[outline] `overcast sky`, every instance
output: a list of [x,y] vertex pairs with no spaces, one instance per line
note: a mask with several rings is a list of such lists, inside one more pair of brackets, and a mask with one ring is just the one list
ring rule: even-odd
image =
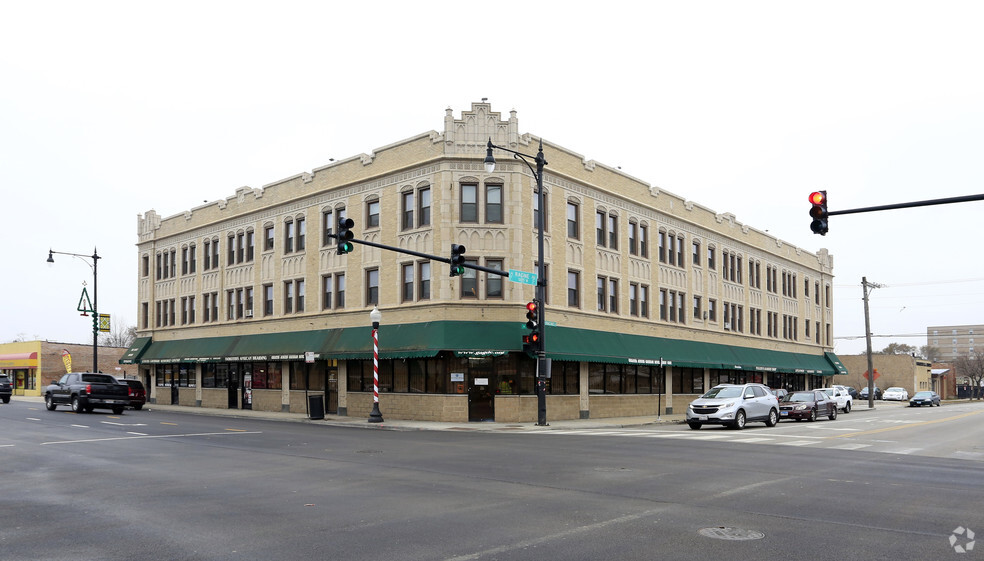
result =
[[91,285],[92,271],[82,260],[60,255],[47,267],[47,250],[99,256],[99,310],[128,325],[136,324],[137,216],[152,209],[166,217],[233,194],[241,186],[258,187],[428,131],[441,130],[446,107],[457,117],[484,96],[501,115],[517,109],[520,132],[543,138],[765,231],[811,252],[827,247],[834,256],[836,353],[864,352],[861,277],[885,285],[871,294],[871,324],[876,351],[893,342],[923,346],[927,325],[984,324],[984,267],[981,248],[984,201],[832,217],[828,236],[810,233],[807,197],[812,190],[826,189],[832,210],[984,193],[984,2],[663,2],[343,2],[95,2],[7,2],[0,18],[0,178],[3,196],[0,256],[0,343],[19,338],[91,343],[91,323],[75,311],[84,281]]

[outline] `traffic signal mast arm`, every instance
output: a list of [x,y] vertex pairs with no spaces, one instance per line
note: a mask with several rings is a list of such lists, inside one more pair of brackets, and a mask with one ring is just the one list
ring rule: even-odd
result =
[[[450,264],[451,261],[449,257],[442,257],[406,249],[386,245],[364,240],[355,238],[347,240],[350,242],[411,255]],[[476,270],[507,277],[509,276],[508,271],[480,266],[466,262],[461,265],[465,267]]]
[[963,196],[912,202],[859,208],[827,212],[828,216],[879,211],[927,206],[984,200],[984,194]]

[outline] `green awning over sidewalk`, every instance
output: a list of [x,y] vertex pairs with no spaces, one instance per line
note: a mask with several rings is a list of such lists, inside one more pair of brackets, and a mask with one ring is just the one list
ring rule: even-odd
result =
[[[661,358],[666,365],[701,368],[829,375],[842,372],[839,359],[832,353],[812,355],[701,342],[563,327],[550,327],[545,336],[547,356],[555,360],[658,365]],[[183,362],[230,362],[276,360],[303,360],[305,352],[314,352],[316,359],[372,359],[371,327],[367,326],[298,332],[262,334],[152,342],[134,362],[148,364]],[[378,334],[380,359],[433,357],[442,351],[452,352],[457,356],[492,356],[521,351],[522,337],[527,331],[521,322],[481,322],[436,321],[416,324],[381,325]]]
[[119,362],[121,364],[133,364],[137,363],[151,342],[152,337],[142,337],[134,340],[125,353],[124,353]]

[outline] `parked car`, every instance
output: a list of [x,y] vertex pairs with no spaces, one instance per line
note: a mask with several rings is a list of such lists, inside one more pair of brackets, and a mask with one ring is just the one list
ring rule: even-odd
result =
[[837,408],[845,413],[849,413],[853,405],[853,400],[845,386],[835,385],[829,388],[819,388],[837,403]]
[[117,378],[120,383],[125,384],[129,387],[129,406],[133,407],[136,410],[140,410],[146,402],[146,392],[144,386],[141,381],[135,379]]
[[909,398],[907,390],[901,387],[890,387],[882,394],[882,399],[886,400],[907,401]]
[[778,400],[768,387],[756,383],[740,384],[723,384],[715,386],[699,398],[690,403],[686,412],[686,420],[691,429],[698,430],[704,424],[723,424],[735,429],[743,429],[747,421],[762,421],[770,428],[778,423]]
[[910,407],[926,405],[931,406],[941,406],[940,397],[935,391],[919,391],[910,399],[909,403]]
[[860,399],[859,393],[857,389],[853,387],[847,386],[846,387],[846,388],[849,394],[852,398],[852,400],[856,400]]
[[9,377],[5,375],[0,375],[0,398],[5,404],[10,402],[13,390],[12,383]]
[[69,404],[74,413],[90,413],[96,408],[105,408],[112,409],[113,413],[118,415],[123,413],[125,406],[129,403],[128,394],[128,386],[121,384],[112,376],[107,374],[82,372],[65,374],[56,382],[48,386],[45,390],[44,398],[47,410],[54,411],[59,404]]
[[[869,399],[868,388],[867,386],[861,388],[860,395],[860,399],[867,400]],[[876,385],[874,388],[874,399],[877,400],[882,399],[882,391]]]
[[778,388],[774,389],[771,389],[772,394],[776,396],[777,400],[781,401],[784,396],[788,394],[787,390],[783,388]]
[[821,415],[825,416],[834,421],[837,417],[837,401],[822,390],[810,390],[808,391],[795,391],[787,395],[779,405],[780,419],[789,419],[814,421]]

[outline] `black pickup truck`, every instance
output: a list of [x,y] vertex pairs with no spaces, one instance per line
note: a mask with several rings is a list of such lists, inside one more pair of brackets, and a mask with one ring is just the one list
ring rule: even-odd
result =
[[44,396],[46,408],[50,411],[56,410],[57,405],[68,404],[75,413],[91,412],[95,408],[112,409],[113,413],[122,414],[125,408],[129,403],[129,386],[120,383],[112,376],[107,374],[89,373],[66,373],[60,380],[46,387]]

